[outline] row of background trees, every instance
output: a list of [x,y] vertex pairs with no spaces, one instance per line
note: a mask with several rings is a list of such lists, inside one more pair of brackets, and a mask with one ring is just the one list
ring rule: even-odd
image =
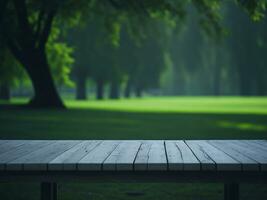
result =
[[[72,2],[63,6],[59,3],[50,3],[30,4],[25,1],[15,1],[11,2],[6,0],[6,9],[1,12],[14,17],[7,19],[2,15],[0,16],[1,26],[10,32],[1,31],[0,97],[8,99],[10,95],[10,89],[20,85],[19,90],[31,87],[29,77],[33,85],[35,95],[31,102],[34,105],[48,106],[52,105],[61,107],[62,103],[54,86],[49,70],[51,70],[53,77],[58,88],[76,87],[76,99],[86,99],[89,91],[95,91],[97,99],[104,99],[108,87],[108,97],[114,99],[124,96],[129,97],[133,94],[140,96],[144,93],[167,95],[267,95],[266,65],[267,41],[266,19],[261,20],[263,12],[258,10],[265,6],[265,1],[241,1],[246,13],[232,2],[227,2],[220,6],[218,1],[192,1],[193,4],[183,5],[182,1],[175,5],[175,15],[171,14],[173,7],[163,1],[160,6],[145,4],[124,4],[119,1],[110,1],[109,5],[94,3],[77,5]],[[16,21],[19,31],[12,31],[14,27],[10,28],[12,20]],[[56,12],[60,12],[60,17],[52,24]],[[30,8],[34,10],[35,6],[41,9],[29,14]],[[74,10],[71,18],[67,18],[69,10]],[[16,16],[10,12],[16,10]],[[54,10],[60,7],[61,11]],[[32,35],[37,35],[33,40]]]

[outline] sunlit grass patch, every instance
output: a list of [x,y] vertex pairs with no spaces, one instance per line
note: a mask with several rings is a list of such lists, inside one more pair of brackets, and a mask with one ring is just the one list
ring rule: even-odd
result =
[[[147,97],[139,99],[104,100],[102,101],[90,100],[85,101],[65,100],[68,110],[31,109],[6,109],[0,110],[0,138],[41,139],[262,139],[267,137],[267,98],[261,97],[253,97],[249,98],[241,97]],[[13,99],[11,103],[24,103],[28,99]]]
[[106,110],[116,111],[137,112],[156,112],[179,113],[225,113],[248,114],[267,114],[267,97],[201,97],[147,97],[140,99],[131,99],[109,100],[95,101],[97,100],[85,101],[78,101],[70,100],[66,101],[66,105],[70,108],[82,108]]
[[241,130],[245,130],[250,131],[248,130],[257,131],[267,131],[267,125],[261,124],[252,123],[246,122],[237,122],[223,121],[219,121],[218,124],[219,127],[228,128],[238,129]]

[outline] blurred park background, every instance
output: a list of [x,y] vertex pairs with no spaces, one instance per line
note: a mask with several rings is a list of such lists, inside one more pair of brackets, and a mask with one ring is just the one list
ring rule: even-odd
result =
[[[267,37],[266,0],[155,0],[127,0],[79,0],[49,1],[15,0],[1,0],[0,5],[0,139],[267,139]],[[121,184],[117,183],[91,184],[60,184],[60,199],[178,199],[223,199],[223,184]],[[22,184],[0,183],[0,198],[7,199],[39,199],[38,184]],[[267,188],[263,185],[241,185],[241,199],[267,199]]]

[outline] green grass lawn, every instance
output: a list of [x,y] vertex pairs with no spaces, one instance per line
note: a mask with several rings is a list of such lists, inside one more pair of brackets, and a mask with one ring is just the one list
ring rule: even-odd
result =
[[[0,108],[0,138],[5,139],[9,138],[46,139],[213,139],[252,139],[267,138],[267,98],[249,98],[227,97],[214,98],[210,97],[167,97],[163,98],[155,98],[133,99],[128,100],[80,101],[70,100],[66,102],[69,110],[44,110],[8,109]],[[22,103],[22,100],[15,100],[15,103]]]
[[[67,100],[66,104],[69,109],[65,110],[37,110],[21,108],[11,108],[0,104],[0,139],[267,139],[267,98],[216,97],[159,97],[155,98],[132,99],[128,100],[79,101]],[[143,199],[179,199],[196,199],[200,200],[223,199],[223,187],[219,184],[122,184],[115,183],[95,184],[71,184],[60,184],[60,199],[67,199]],[[0,185],[0,194],[6,199],[38,199],[38,184],[17,184],[9,183]],[[241,185],[242,199],[267,199],[267,186]],[[137,197],[133,197],[127,194],[133,191],[138,191],[145,194]],[[25,102],[25,99],[15,99],[12,103],[19,104]],[[21,191],[22,195],[12,191]]]

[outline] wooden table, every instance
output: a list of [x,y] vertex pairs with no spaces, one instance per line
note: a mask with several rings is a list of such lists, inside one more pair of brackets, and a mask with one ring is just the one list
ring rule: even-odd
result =
[[267,141],[263,140],[122,140],[118,141],[112,140],[0,140],[0,181],[37,181],[41,182],[41,200],[55,200],[57,197],[57,181],[84,181],[103,182],[115,181],[136,182],[138,181],[147,182],[221,182],[225,184],[225,199],[229,200],[238,199],[238,184],[245,182],[253,183],[258,182],[265,184],[267,181]]

